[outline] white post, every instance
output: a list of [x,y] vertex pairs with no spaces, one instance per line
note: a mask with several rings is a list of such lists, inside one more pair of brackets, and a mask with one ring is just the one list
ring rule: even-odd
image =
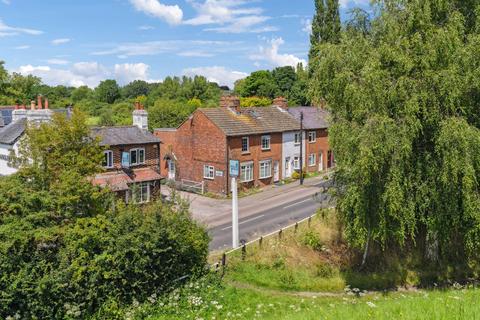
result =
[[237,188],[236,177],[232,177],[232,246],[234,249],[239,247],[239,232],[238,213],[238,199]]

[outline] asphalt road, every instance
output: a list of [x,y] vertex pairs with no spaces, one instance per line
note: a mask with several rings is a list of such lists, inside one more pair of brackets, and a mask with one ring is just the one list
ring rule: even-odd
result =
[[[330,198],[326,191],[332,185],[332,181],[325,181],[313,186],[319,189],[318,194],[313,196],[307,196],[288,203],[284,203],[280,205],[239,220],[239,225],[240,241],[244,240],[247,242],[285,227],[293,224],[314,214],[317,209],[324,207],[328,207],[332,205]],[[232,242],[232,231],[231,222],[209,229],[209,233],[212,238],[210,245],[210,250],[221,250],[231,248]]]

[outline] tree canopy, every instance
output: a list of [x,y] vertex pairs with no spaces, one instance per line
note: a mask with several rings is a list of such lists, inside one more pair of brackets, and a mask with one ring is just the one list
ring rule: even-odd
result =
[[336,177],[338,182],[338,208],[343,217],[348,238],[352,244],[367,248],[371,241],[385,248],[412,243],[426,243],[426,249],[439,248],[433,256],[452,261],[478,261],[480,241],[480,116],[480,69],[479,62],[480,43],[478,7],[476,1],[458,1],[436,0],[414,1],[386,0],[374,2],[376,16],[366,18],[365,14],[356,15],[343,31],[339,43],[319,43],[313,65],[310,94],[314,100],[326,99],[331,113],[330,141],[333,147],[338,168]]

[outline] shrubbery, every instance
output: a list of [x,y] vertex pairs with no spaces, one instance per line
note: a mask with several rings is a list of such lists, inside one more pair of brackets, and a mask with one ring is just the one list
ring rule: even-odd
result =
[[118,205],[116,210],[110,210],[103,214],[75,219],[60,219],[57,224],[52,224],[55,214],[46,212],[22,217],[8,217],[0,227],[0,268],[2,272],[0,280],[0,317],[4,318],[19,313],[23,318],[62,319],[68,314],[71,318],[83,318],[94,313],[106,300],[113,299],[120,304],[129,304],[134,300],[143,301],[152,294],[165,292],[175,284],[175,279],[201,271],[206,261],[209,240],[205,231],[191,220],[187,209],[181,205],[176,207],[158,202],[142,209],[129,206]]

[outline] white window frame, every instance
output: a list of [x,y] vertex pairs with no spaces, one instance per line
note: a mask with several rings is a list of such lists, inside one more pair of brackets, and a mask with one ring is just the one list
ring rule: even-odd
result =
[[[241,149],[242,153],[249,153],[250,151],[249,141],[249,137],[242,137],[241,145]],[[244,150],[244,141],[246,141],[246,150]]]
[[[150,202],[151,196],[151,186],[150,182],[139,182],[141,183],[137,183],[133,186],[132,193],[132,198],[134,202],[135,203],[139,204],[146,203]],[[146,192],[146,193],[145,195],[144,191],[144,187]]]
[[240,164],[241,171],[240,174],[240,182],[245,183],[250,182],[254,180],[254,162],[252,161],[248,161],[250,162],[245,162]]
[[308,162],[309,166],[311,167],[316,166],[316,154],[314,153],[310,154],[309,153]]
[[302,138],[302,133],[300,132],[298,132],[294,134],[294,143],[295,145],[299,145],[300,144],[302,139],[301,136]]
[[309,131],[308,134],[308,139],[309,143],[313,143],[316,142],[316,131]]
[[293,159],[293,166],[292,166],[294,170],[300,170],[300,157],[298,156],[294,156]]
[[[130,164],[131,166],[135,166],[145,164],[145,148],[135,148],[129,150],[130,154]],[[131,161],[133,160],[133,158],[132,153],[136,152],[136,162]],[[143,158],[140,162],[140,153],[144,154],[143,155]]]
[[114,167],[113,151],[111,150],[106,150],[105,152],[104,150],[105,161],[106,159],[105,163],[104,168],[110,169]]
[[[269,135],[263,135],[261,138],[261,149],[264,150],[271,150],[271,136]],[[264,141],[268,141],[268,146],[264,146]]]
[[[264,160],[259,162],[259,179],[264,179],[271,178],[272,176],[272,160],[270,159],[268,160]],[[268,165],[267,168],[264,168],[266,165]],[[262,173],[262,167],[263,169],[263,171]],[[266,169],[269,168],[269,170]],[[263,173],[263,175],[261,174]],[[266,174],[268,175],[265,175]]]
[[213,180],[215,179],[215,170],[214,166],[206,165],[204,165],[204,174],[203,172],[204,179]]

